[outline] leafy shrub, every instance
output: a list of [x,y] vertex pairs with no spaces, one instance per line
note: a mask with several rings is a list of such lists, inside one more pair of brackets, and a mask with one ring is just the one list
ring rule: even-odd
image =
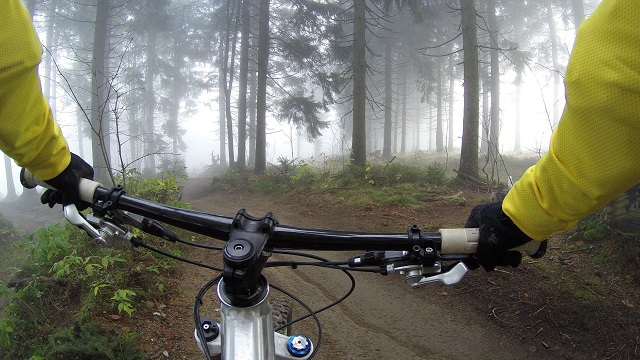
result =
[[383,164],[374,164],[367,167],[365,174],[365,179],[368,184],[376,186],[393,186],[406,183],[419,184],[444,185],[446,181],[445,174],[446,170],[441,164],[435,163],[428,165],[426,169],[420,167],[398,163],[387,163]]
[[314,166],[303,161],[297,163],[284,157],[280,157],[277,164],[270,167],[263,174],[257,174],[248,170],[229,169],[221,176],[215,177],[212,181],[212,189],[223,191],[238,189],[267,193],[280,192],[293,190],[298,191],[313,189],[327,190],[338,189],[344,194],[338,195],[338,199],[354,197],[359,198],[352,200],[356,203],[372,202],[406,205],[415,204],[424,198],[423,190],[431,185],[441,186],[446,183],[446,169],[439,163],[433,163],[425,168],[401,163],[383,162],[373,163],[365,167],[349,164],[345,164],[340,170],[335,166]]
[[239,188],[248,185],[250,182],[250,177],[252,176],[252,172],[248,169],[244,169],[228,168],[222,174],[218,176],[214,176],[210,184],[211,191],[226,191],[230,190],[234,188]]
[[175,207],[188,207],[187,203],[182,201],[183,187],[179,184],[178,180],[185,177],[176,177],[173,173],[169,172],[158,177],[144,179],[140,173],[135,168],[126,174],[126,179],[120,179],[121,183],[126,184],[125,190],[130,194],[152,201]]
[[[146,252],[138,253],[127,244],[119,244],[109,249],[98,247],[88,239],[85,233],[68,224],[55,225],[40,229],[31,237],[15,242],[29,254],[16,275],[19,284],[14,291],[9,292],[4,283],[0,283],[0,296],[10,294],[11,300],[4,308],[0,320],[0,359],[30,358],[35,359],[136,359],[142,357],[128,345],[113,337],[92,336],[92,340],[73,332],[79,327],[85,332],[84,324],[68,329],[70,323],[83,323],[91,320],[95,314],[126,313],[130,315],[157,291],[164,291],[163,278],[173,270],[173,261],[163,257],[155,257]],[[187,207],[187,203],[182,202],[182,189],[176,177],[171,174],[157,178],[143,179],[137,171],[131,170],[123,180],[128,193],[172,206]],[[48,336],[61,328],[66,329],[51,337],[49,345],[45,341]],[[88,328],[91,334],[101,333]],[[50,309],[59,309],[55,313]],[[69,316],[60,316],[60,312]]]
[[135,345],[135,337],[131,336],[121,336],[113,335],[99,329],[92,323],[74,324],[50,336],[48,345],[43,355],[42,359],[53,360],[84,359],[111,360],[118,359],[138,360],[146,359],[144,355]]
[[290,181],[292,186],[295,188],[308,188],[314,186],[322,177],[319,171],[315,170],[313,167],[308,164],[302,164],[296,168],[296,170],[292,176]]
[[446,169],[440,162],[435,162],[428,165],[426,169],[425,179],[428,184],[439,185],[444,185],[446,182]]
[[609,231],[606,215],[604,211],[600,210],[594,214],[584,219],[579,222],[578,226],[585,240],[596,240],[601,239],[606,236]]
[[0,214],[0,244],[6,243],[10,243],[12,242],[20,237],[15,229],[13,225],[4,215]]

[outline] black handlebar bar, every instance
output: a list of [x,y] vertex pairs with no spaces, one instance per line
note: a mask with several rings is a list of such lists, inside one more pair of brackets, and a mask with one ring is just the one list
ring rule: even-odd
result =
[[[280,248],[302,250],[330,250],[334,251],[347,250],[410,250],[416,244],[416,239],[410,239],[407,233],[372,233],[339,231],[302,228],[275,224],[269,243],[275,248]],[[206,236],[222,240],[228,240],[234,218],[221,216],[198,211],[173,207],[156,203],[126,194],[119,188],[109,189],[98,187],[95,192],[94,203],[105,210],[116,209],[128,211],[171,225]],[[425,237],[434,241],[438,246],[441,242],[440,232],[425,233]]]
[[[437,251],[446,254],[473,254],[476,250],[478,235],[477,229],[442,229],[437,232],[424,233],[415,227],[404,233],[379,233],[353,232],[303,228],[275,224],[268,243],[275,248],[306,250],[330,250],[334,251],[349,250],[397,250],[410,251],[417,247],[422,247],[426,244],[434,244]],[[233,226],[233,218],[187,209],[177,208],[157,203],[126,194],[120,187],[109,189],[102,187],[99,183],[83,178],[80,182],[80,198],[90,204],[95,212],[102,213],[115,209],[127,211],[206,236],[227,241]],[[22,169],[20,176],[21,182],[26,188],[32,188],[38,185],[48,187],[45,183],[36,178],[28,170]],[[539,241],[533,241],[517,249],[535,257],[544,253],[545,248]]]

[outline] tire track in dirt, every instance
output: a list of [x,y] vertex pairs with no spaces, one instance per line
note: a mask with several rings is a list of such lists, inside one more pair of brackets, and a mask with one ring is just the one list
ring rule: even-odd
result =
[[[393,352],[399,352],[403,354],[403,359],[424,359],[430,351],[426,348],[410,341],[412,339],[402,334],[397,334],[389,332],[385,327],[376,324],[370,321],[370,317],[364,318],[353,312],[351,308],[342,303],[325,311],[319,315],[324,322],[335,322],[336,318],[341,323],[349,322],[349,326],[353,331],[353,335],[375,333],[385,337],[384,343],[402,344],[401,350],[397,345]],[[275,271],[270,274],[269,278],[279,285],[283,282],[292,283],[302,283],[310,288],[313,295],[313,301],[322,304],[315,308],[318,308],[335,301],[342,295],[337,292],[346,286],[335,286],[335,283],[330,283],[331,279],[324,279],[324,282],[315,279],[319,277],[315,275],[310,275],[306,272],[297,270],[286,272],[285,276],[278,276]],[[332,345],[337,348],[341,348],[340,341]],[[321,350],[323,355],[327,344],[321,346]],[[353,339],[340,339],[346,342],[353,342]],[[355,354],[349,354],[357,358],[363,358]],[[381,275],[373,274],[368,274],[372,277]],[[338,269],[331,272],[340,273]],[[358,288],[358,283],[356,280],[356,288]],[[349,302],[349,297],[344,301]],[[326,323],[323,328],[328,327]],[[359,284],[362,286],[363,282]]]

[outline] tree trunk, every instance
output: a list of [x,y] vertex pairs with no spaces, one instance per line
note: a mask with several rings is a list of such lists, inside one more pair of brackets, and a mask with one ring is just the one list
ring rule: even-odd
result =
[[[393,112],[393,119],[392,123],[393,123],[392,145],[393,151],[391,151],[395,154],[398,153],[398,145],[399,141],[398,140],[399,117],[399,113],[400,112],[397,111]],[[399,82],[397,78],[398,74],[396,72],[396,82]]]
[[552,62],[553,68],[552,67],[553,75],[553,97],[552,101],[553,111],[552,128],[556,125],[559,120],[560,114],[560,93],[561,79],[560,75],[557,34],[551,1],[547,1],[547,20],[549,28],[549,35],[551,43]]
[[48,52],[52,51],[53,45],[53,40],[55,28],[56,8],[55,3],[49,3],[50,7],[47,18],[46,25],[47,30],[45,40],[45,49],[42,54],[43,62],[43,67],[44,73],[42,79],[42,88],[43,94],[49,103],[51,104],[52,66],[52,55]]
[[[229,157],[228,161],[231,167],[234,163],[235,159],[234,146],[233,125],[231,109],[231,96],[234,77],[235,54],[238,34],[237,28],[238,20],[236,16],[236,5],[239,2],[234,0],[233,5],[230,0],[226,3],[228,7],[227,26],[224,36],[224,43],[225,45],[223,78],[225,86],[225,104],[227,135],[227,142]],[[231,27],[232,19],[236,19],[236,29],[232,32]],[[231,47],[231,54],[229,54],[229,47]],[[233,38],[231,35],[233,32]]]
[[144,97],[145,109],[144,136],[143,134],[145,162],[144,173],[145,177],[151,177],[155,176],[157,167],[156,162],[156,156],[157,150],[156,143],[155,124],[154,120],[155,104],[154,83],[156,68],[156,60],[157,56],[156,49],[156,32],[151,28],[148,33],[146,54],[147,60],[145,72],[145,93]]
[[405,155],[406,150],[407,136],[406,138],[407,128],[407,77],[406,75],[407,71],[406,67],[403,67],[402,84],[402,91],[401,100],[402,104],[401,125],[401,140],[400,153]]
[[[249,143],[249,158],[248,162],[249,166],[255,166],[256,148],[256,107],[257,73],[255,68],[251,65],[250,69],[249,84],[249,127],[248,131]],[[253,64],[257,63],[257,52],[252,45],[251,57],[252,61],[250,62]]]
[[269,29],[269,14],[270,0],[260,0],[259,15],[259,31],[258,54],[258,73],[257,96],[256,142],[256,158],[255,171],[259,173],[266,171],[266,95],[269,49],[270,36]]
[[448,151],[452,151],[453,149],[454,129],[453,125],[454,121],[454,96],[455,76],[454,67],[455,65],[453,57],[449,57],[449,101],[448,108],[449,106],[448,132],[447,147]]
[[572,8],[576,34],[578,30],[578,28],[581,23],[585,18],[584,7],[583,0],[572,0]]
[[168,120],[168,136],[170,137],[172,144],[172,155],[173,163],[176,164],[179,156],[179,145],[181,136],[179,130],[179,122],[180,106],[181,100],[184,95],[184,80],[181,75],[181,70],[185,67],[183,54],[184,52],[183,45],[185,41],[178,31],[174,36],[173,51],[174,63],[172,87],[171,111]]
[[78,106],[76,106],[76,124],[77,132],[78,150],[78,154],[81,158],[85,159],[84,152],[84,123],[86,119],[84,111]]
[[392,39],[387,39],[385,43],[385,63],[384,82],[385,86],[384,99],[384,119],[383,142],[383,150],[382,154],[383,158],[387,160],[391,159],[392,112],[393,101],[392,98],[392,63],[391,59],[392,49]]
[[354,17],[353,40],[353,62],[352,66],[353,72],[353,120],[352,143],[351,163],[358,166],[365,166],[366,164],[366,93],[366,41],[365,37],[366,23],[366,0],[354,0]]
[[488,158],[491,165],[491,174],[494,175],[497,169],[495,168],[498,162],[499,146],[500,121],[499,117],[500,109],[500,81],[499,54],[497,38],[499,36],[496,16],[495,1],[489,0],[487,4],[488,18],[488,22],[490,37],[490,60],[491,82],[491,117],[490,115],[491,125],[489,131]]
[[221,167],[227,167],[226,139],[226,101],[225,99],[226,87],[224,79],[225,75],[224,62],[224,36],[220,35],[220,40],[218,58],[219,58],[218,71],[218,102],[219,124],[219,159]]
[[110,0],[96,0],[97,5],[94,38],[91,85],[92,92],[91,105],[92,151],[92,157],[96,180],[103,183],[112,182],[109,176],[110,170],[110,146],[109,125],[107,113],[105,106],[107,102],[105,91],[106,85],[106,60],[107,20]]
[[247,114],[247,94],[248,80],[249,58],[249,44],[250,28],[250,0],[242,0],[241,19],[242,25],[241,29],[240,58],[240,66],[238,96],[238,153],[237,164],[240,169],[246,167],[246,140],[247,128],[246,124]]
[[422,123],[421,125],[422,119],[422,107],[421,96],[419,91],[416,91],[416,117],[415,115],[416,123],[416,135],[415,140],[416,142],[415,151],[418,152],[421,150],[421,133]]
[[464,180],[468,177],[478,178],[478,138],[479,94],[478,51],[476,24],[476,15],[475,4],[473,0],[463,0],[461,3],[464,58],[464,98],[463,131],[460,164],[458,178]]
[[26,0],[25,5],[31,16],[32,21],[35,11],[36,0]]
[[[50,109],[52,113],[54,119],[58,119],[57,106],[57,87],[58,81],[57,79],[58,73],[57,69],[52,68],[51,75],[50,96],[49,101]],[[50,48],[52,60],[57,59],[58,51],[57,53],[58,48],[57,44],[59,40],[59,32],[54,30],[53,44],[51,48]]]
[[427,121],[428,143],[427,150],[430,151],[432,150],[433,146],[434,137],[433,136],[434,131],[433,130],[433,107],[430,103],[429,101],[430,97],[430,93],[427,89],[427,92],[425,96],[425,101],[429,110],[428,109]]
[[[135,136],[141,133],[139,115],[140,104],[134,103],[128,108],[129,114],[128,129],[130,136]],[[129,143],[129,150],[131,158],[131,165],[136,168],[141,168],[139,160],[141,156],[140,145],[140,141],[134,141],[134,138],[130,138]]]
[[490,109],[489,103],[490,97],[490,79],[488,70],[486,66],[481,66],[480,69],[481,74],[482,90],[481,97],[482,95],[482,114],[480,128],[481,136],[480,149],[480,153],[484,155],[488,154],[489,133],[490,123],[489,109]]
[[436,63],[436,76],[437,80],[436,93],[436,150],[439,154],[444,151],[444,142],[443,125],[442,116],[443,110],[442,99],[443,95],[442,86],[442,81],[441,60],[437,58]]
[[[516,111],[515,120],[515,135],[514,152],[521,152],[521,83],[516,83],[516,96],[515,107]],[[521,75],[516,76],[521,78]]]
[[12,167],[12,162],[11,158],[6,155],[4,155],[5,172],[5,176],[7,185],[7,192],[6,199],[12,199],[17,197],[14,181]]

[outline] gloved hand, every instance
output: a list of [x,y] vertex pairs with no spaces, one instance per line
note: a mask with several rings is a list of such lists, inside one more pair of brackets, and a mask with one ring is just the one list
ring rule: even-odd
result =
[[81,178],[85,178],[93,180],[94,172],[93,168],[81,158],[75,154],[71,153],[71,160],[67,168],[54,178],[44,181],[57,190],[46,190],[41,197],[42,204],[48,204],[51,209],[56,204],[66,205],[71,204],[75,204],[79,211],[86,209],[87,205],[80,200],[79,189],[79,182]]
[[512,249],[525,244],[533,240],[522,232],[502,210],[502,201],[475,206],[472,211],[464,227],[470,228],[475,227],[479,228],[479,238],[476,256],[477,262],[479,265],[483,266],[486,271],[491,271],[497,266],[509,266],[516,267],[520,264],[522,257],[521,253]]

